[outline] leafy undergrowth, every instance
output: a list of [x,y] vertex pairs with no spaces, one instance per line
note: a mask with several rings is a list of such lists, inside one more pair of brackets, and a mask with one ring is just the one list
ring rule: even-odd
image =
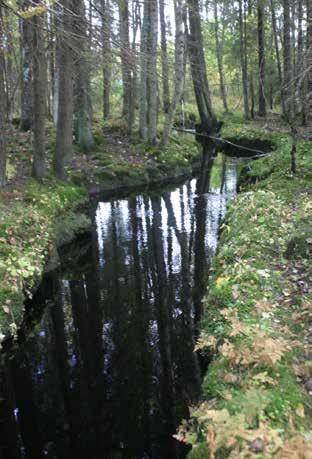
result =
[[311,205],[311,165],[309,161],[311,146],[302,141],[298,146],[298,173],[293,177],[289,172],[289,142],[285,134],[275,134],[276,153],[272,156],[251,162],[249,171],[250,175],[268,178],[252,185],[231,204],[221,237],[220,248],[213,267],[211,285],[203,301],[205,313],[202,324],[202,333],[196,347],[213,358],[203,382],[203,399],[201,404],[193,409],[191,422],[183,423],[176,438],[193,444],[190,459],[201,458],[312,458],[311,418],[312,404],[312,336],[311,332],[312,298],[308,283],[312,273],[310,261],[312,238],[310,225]]
[[66,217],[63,221],[62,230],[66,232],[68,218],[71,226],[75,217],[75,231],[87,224],[86,217],[81,217],[78,222],[72,211],[79,203],[84,201],[86,197],[86,191],[82,188],[67,184],[62,184],[48,179],[41,184],[31,180],[25,184],[15,184],[3,190],[0,194],[0,324],[0,342],[8,332],[14,333],[22,318],[25,295],[29,296],[34,286],[40,277],[56,235],[55,218],[66,212]]

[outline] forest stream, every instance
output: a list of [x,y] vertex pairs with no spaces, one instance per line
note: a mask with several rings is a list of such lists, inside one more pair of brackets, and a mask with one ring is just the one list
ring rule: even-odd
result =
[[193,350],[202,313],[202,298],[205,291],[211,262],[216,252],[219,231],[227,203],[236,193],[236,167],[239,160],[220,154],[201,176],[187,180],[182,184],[124,198],[98,200],[92,204],[92,231],[61,250],[61,267],[45,275],[34,297],[26,305],[25,321],[17,342],[6,345],[1,381],[3,397],[0,414],[1,429],[0,450],[3,458],[107,459],[183,459],[189,450],[172,437],[182,418],[188,418],[190,405],[199,398],[204,362]]

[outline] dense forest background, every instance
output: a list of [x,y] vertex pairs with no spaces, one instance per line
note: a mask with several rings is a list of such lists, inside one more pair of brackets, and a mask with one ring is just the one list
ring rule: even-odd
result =
[[60,0],[39,1],[35,0],[0,1],[0,186],[5,185],[7,175],[6,160],[7,126],[13,124],[23,131],[32,130],[32,175],[40,180],[47,173],[46,150],[47,129],[56,129],[52,166],[58,178],[66,179],[66,167],[71,161],[74,141],[86,154],[94,146],[94,122],[110,123],[140,137],[145,143],[167,145],[172,126],[193,127],[196,122],[200,122],[201,129],[209,133],[218,131],[217,118],[222,114],[243,112],[245,120],[279,113],[295,135],[298,126],[310,124],[312,98],[312,0],[240,0],[233,2],[222,0],[203,1],[197,0]]

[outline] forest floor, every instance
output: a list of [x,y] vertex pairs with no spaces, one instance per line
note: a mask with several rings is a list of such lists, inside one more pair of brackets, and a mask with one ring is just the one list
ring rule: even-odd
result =
[[[203,383],[203,399],[201,404],[192,410],[192,422],[181,425],[178,437],[181,441],[188,441],[194,445],[190,458],[243,458],[258,457],[286,459],[312,458],[312,292],[310,283],[312,276],[311,258],[312,238],[311,218],[312,202],[312,186],[311,142],[300,141],[298,145],[296,175],[290,174],[290,140],[282,129],[270,130],[270,136],[277,149],[273,155],[249,163],[248,170],[243,171],[245,185],[235,201],[231,204],[223,227],[218,254],[215,260],[207,293],[204,299],[204,316],[201,335],[196,348],[209,355],[212,359]],[[229,126],[225,127],[228,135],[245,138],[249,136],[248,130],[258,130],[260,135],[266,136],[265,129],[254,126]]]
[[[227,120],[221,136],[238,140],[249,139],[271,140],[277,149],[273,155],[250,163],[242,173],[245,185],[243,191],[231,205],[222,233],[219,252],[215,262],[209,291],[204,299],[205,313],[202,336],[197,346],[213,357],[203,384],[203,403],[193,411],[193,426],[180,430],[179,437],[196,445],[191,454],[191,458],[216,457],[271,457],[288,458],[311,457],[311,438],[307,433],[311,427],[312,356],[311,291],[308,282],[311,275],[310,255],[312,239],[310,226],[311,204],[311,144],[301,140],[298,145],[298,172],[294,177],[290,172],[290,142],[285,129],[271,122],[243,123],[239,120]],[[98,126],[95,131],[96,146],[88,157],[76,149],[67,184],[56,181],[50,173],[41,184],[30,178],[30,135],[11,131],[9,147],[9,184],[0,194],[0,340],[8,332],[15,332],[22,319],[24,299],[38,282],[60,231],[64,233],[59,240],[69,239],[74,232],[85,229],[90,223],[84,214],[75,212],[77,205],[86,202],[90,191],[150,183],[168,177],[191,172],[191,164],[200,158],[200,152],[191,136],[174,136],[168,148],[148,147],[135,139],[130,143],[122,131]],[[49,165],[55,144],[53,134],[49,132],[48,139]]]

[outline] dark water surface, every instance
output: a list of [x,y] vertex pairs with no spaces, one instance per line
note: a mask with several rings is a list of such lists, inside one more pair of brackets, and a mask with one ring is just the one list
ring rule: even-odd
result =
[[216,250],[219,226],[225,211],[226,203],[236,192],[236,166],[232,159],[220,156],[201,178],[194,178],[177,187],[123,199],[96,202],[93,215],[93,233],[78,240],[63,252],[61,268],[45,276],[40,288],[27,308],[38,312],[31,326],[25,326],[17,344],[7,351],[1,377],[0,426],[0,450],[3,458],[108,459],[182,459],[188,451],[171,437],[181,419],[188,417],[188,405],[198,398],[202,373],[200,358],[193,350],[202,309],[201,300],[205,289],[210,264]]

